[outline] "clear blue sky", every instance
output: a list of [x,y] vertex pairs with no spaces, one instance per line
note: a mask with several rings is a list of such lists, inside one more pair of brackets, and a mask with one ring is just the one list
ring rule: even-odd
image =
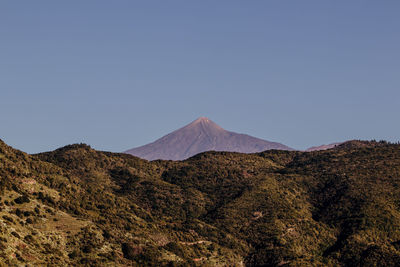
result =
[[52,1],[10,1],[0,1],[0,138],[12,146],[30,153],[51,150],[71,143],[84,142],[99,150],[121,151],[150,142],[202,116],[208,117],[226,129],[285,144],[300,149],[315,145],[351,139],[384,139],[392,141],[400,141],[400,1],[279,1],[186,1],[99,1]]

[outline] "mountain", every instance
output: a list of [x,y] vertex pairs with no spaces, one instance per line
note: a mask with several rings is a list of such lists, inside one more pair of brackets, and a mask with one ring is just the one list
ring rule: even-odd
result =
[[324,150],[335,148],[337,146],[338,146],[344,142],[338,142],[334,143],[325,145],[315,146],[311,147],[304,151],[308,152]]
[[267,141],[244,134],[239,134],[225,130],[209,119],[204,117],[201,117],[191,123],[149,144],[128,150],[124,152],[144,159],[151,160],[161,159],[166,160],[183,160],[202,152],[209,151],[225,151],[247,153],[254,153],[272,149],[283,150],[294,150],[289,147],[279,143]]
[[212,151],[201,153],[185,161],[148,161],[126,154],[97,151],[84,144],[69,145],[50,152],[30,155],[12,148],[0,141],[0,266],[250,266],[399,266],[400,254],[400,145],[383,142],[370,142],[354,140],[328,150],[312,152],[271,150],[252,154]]

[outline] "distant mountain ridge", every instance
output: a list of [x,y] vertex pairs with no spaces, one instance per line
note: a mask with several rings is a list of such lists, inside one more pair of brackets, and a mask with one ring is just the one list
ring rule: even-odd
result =
[[280,143],[268,141],[247,135],[228,131],[224,129],[206,117],[200,117],[191,123],[175,131],[160,138],[152,143],[125,151],[127,153],[144,159],[151,160],[161,159],[168,160],[183,160],[202,152],[209,151],[223,151],[247,153],[254,153],[272,149],[283,150],[293,150],[293,149]]
[[318,151],[330,149],[334,148],[344,143],[345,142],[335,142],[337,143],[328,144],[324,145],[316,146],[311,147],[305,150],[307,152]]

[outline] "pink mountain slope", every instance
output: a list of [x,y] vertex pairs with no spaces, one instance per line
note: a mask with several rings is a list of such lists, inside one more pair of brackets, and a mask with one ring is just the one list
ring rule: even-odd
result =
[[201,117],[189,124],[149,144],[128,150],[125,153],[131,154],[149,160],[161,159],[168,160],[181,160],[186,159],[196,154],[206,151],[228,151],[246,153],[252,153],[259,152],[271,149],[288,150],[294,150],[289,147],[279,143],[267,141],[244,134],[239,134],[225,130],[209,119],[204,117]]

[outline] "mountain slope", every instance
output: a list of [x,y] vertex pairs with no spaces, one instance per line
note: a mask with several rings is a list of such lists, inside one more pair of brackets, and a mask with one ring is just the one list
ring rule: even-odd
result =
[[252,153],[259,152],[271,149],[286,150],[292,150],[291,148],[279,143],[262,140],[248,135],[235,133],[225,130],[207,118],[201,117],[189,124],[159,139],[152,143],[139,147],[128,150],[125,153],[149,160],[161,159],[168,160],[181,160],[186,159],[196,154],[207,151],[226,151],[246,153]]
[[344,143],[330,150],[310,152],[272,150],[251,154],[228,152],[204,152],[184,161],[147,161],[125,154],[97,151],[86,145],[71,145],[49,152],[30,156],[0,142],[0,266],[44,265],[65,266],[368,266],[398,266],[400,259],[400,145],[377,142],[353,141]]

